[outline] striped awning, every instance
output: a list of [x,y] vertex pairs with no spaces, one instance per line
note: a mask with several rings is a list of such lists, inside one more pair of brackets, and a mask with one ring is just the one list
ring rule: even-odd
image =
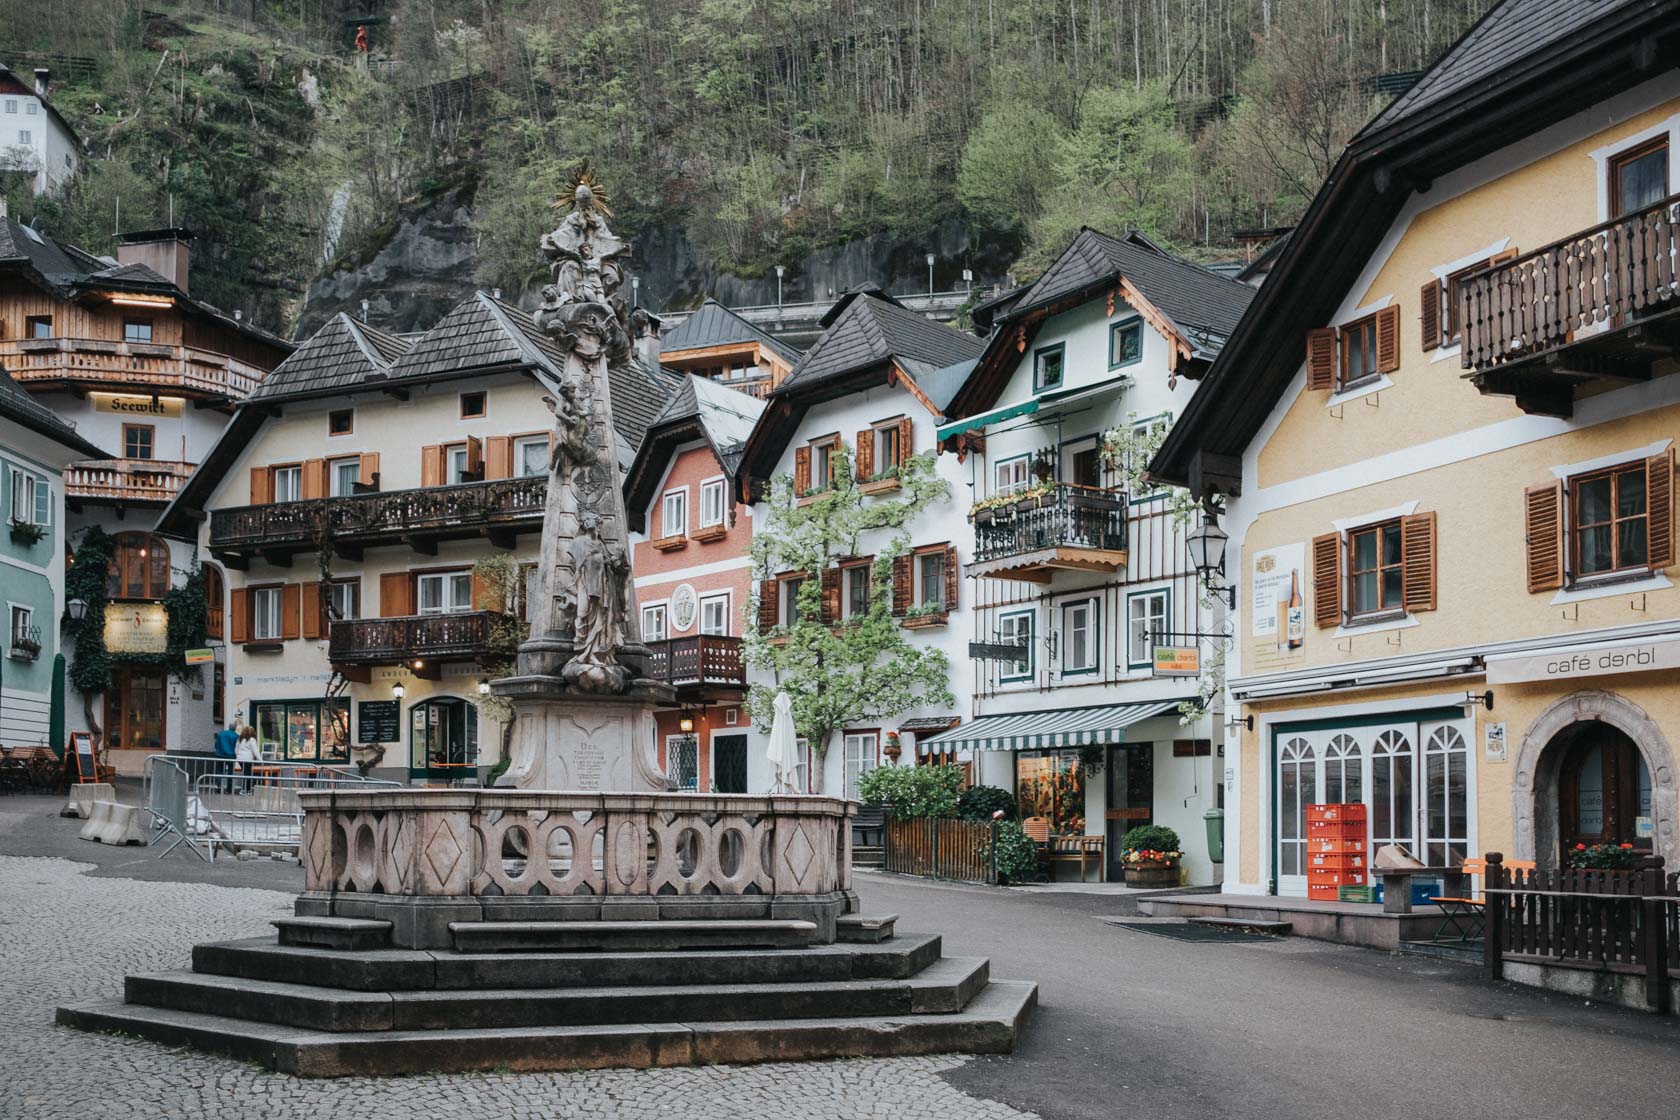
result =
[[1035,397],[1014,404],[998,408],[941,426],[937,429],[936,440],[941,441],[995,423],[1036,412],[1040,405],[1039,399]]
[[1140,721],[1178,711],[1181,699],[1141,702],[1137,703],[981,716],[947,732],[917,740],[918,754],[976,751],[1006,751],[1068,747],[1122,742],[1126,728]]

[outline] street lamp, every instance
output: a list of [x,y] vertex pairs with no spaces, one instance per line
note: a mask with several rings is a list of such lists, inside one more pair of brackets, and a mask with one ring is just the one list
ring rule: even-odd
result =
[[481,696],[488,696],[491,691],[491,685],[488,678],[482,678],[478,683],[478,691]]
[[1235,585],[1223,587],[1214,582],[1215,577],[1224,575],[1228,535],[1218,526],[1214,512],[1210,510],[1204,514],[1203,522],[1189,534],[1186,541],[1190,562],[1206,588],[1211,592],[1225,597],[1234,611],[1236,590]]
[[640,279],[639,275],[633,275],[631,279],[633,294],[632,308],[639,308],[639,293]]
[[777,307],[779,312],[783,305],[783,280],[785,273],[785,266],[778,263],[775,267],[778,283]]
[[695,729],[695,721],[692,716],[684,715],[679,720],[679,730],[682,734],[687,735],[692,734]]
[[393,698],[400,701],[404,698],[406,691],[404,684],[399,680],[391,685],[391,693]]
[[79,625],[85,618],[87,610],[87,603],[79,597],[69,599],[66,605],[68,618],[73,625]]
[[962,278],[964,282],[966,291],[972,295],[973,279],[973,273],[971,269],[966,268],[962,270]]
[[928,269],[928,293],[931,301],[934,291],[934,270],[935,256],[933,253],[926,253],[925,258]]

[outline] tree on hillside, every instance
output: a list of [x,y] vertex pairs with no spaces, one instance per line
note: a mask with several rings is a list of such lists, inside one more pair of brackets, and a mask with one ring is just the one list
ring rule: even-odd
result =
[[[744,655],[750,667],[773,677],[770,683],[751,686],[746,705],[759,731],[769,733],[777,691],[788,692],[796,728],[812,747],[811,793],[822,792],[823,761],[835,735],[849,725],[885,720],[917,706],[955,703],[949,688],[950,664],[942,651],[908,643],[892,602],[893,570],[911,547],[906,527],[923,510],[950,497],[949,486],[936,476],[932,455],[914,456],[899,468],[900,488],[894,497],[863,498],[843,447],[835,453],[833,487],[811,496],[796,495],[790,477],[774,479],[764,522],[754,528],[752,561],[760,583],[790,571],[812,573],[797,587],[795,619],[761,631],[759,620],[773,615],[776,607],[755,595],[746,615]],[[841,620],[838,559],[856,555],[865,534],[892,534],[872,558],[867,609]]]
[[972,132],[964,148],[957,180],[958,197],[969,213],[1000,229],[1022,228],[1038,214],[1043,193],[1051,186],[1041,153],[1056,146],[1062,132],[1051,114],[1020,100],[1004,100],[989,109]]

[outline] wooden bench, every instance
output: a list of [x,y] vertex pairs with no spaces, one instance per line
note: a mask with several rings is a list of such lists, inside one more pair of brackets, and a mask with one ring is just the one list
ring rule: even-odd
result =
[[[1433,939],[1439,942],[1449,927],[1459,934],[1458,941],[1465,942],[1477,939],[1482,936],[1485,924],[1485,896],[1444,892],[1442,896],[1432,896],[1428,901],[1441,907],[1444,918]],[[1486,876],[1487,865],[1484,857],[1471,857],[1465,859],[1460,869],[1463,876]],[[1536,869],[1536,861],[1505,860],[1504,867],[1513,870],[1532,871]]]
[[1101,836],[1050,835],[1048,818],[1037,816],[1027,818],[1022,822],[1023,832],[1038,845],[1040,862],[1046,866],[1061,862],[1078,862],[1080,869],[1080,882],[1087,882],[1087,863],[1094,861],[1099,871],[1099,882],[1106,882],[1105,838]]

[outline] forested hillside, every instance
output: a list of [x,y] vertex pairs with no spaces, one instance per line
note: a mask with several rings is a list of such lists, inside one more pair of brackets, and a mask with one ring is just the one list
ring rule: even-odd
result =
[[[1228,253],[1233,230],[1292,222],[1347,139],[1403,81],[1466,29],[1492,0],[264,0],[0,1],[0,59],[18,70],[53,64],[56,103],[81,131],[92,157],[79,185],[61,201],[36,206],[8,183],[11,208],[102,252],[113,229],[184,219],[202,232],[195,282],[206,297],[283,326],[308,281],[326,264],[364,260],[389,240],[404,202],[452,191],[469,197],[480,281],[522,290],[540,268],[530,246],[564,168],[588,156],[602,172],[625,230],[677,228],[716,269],[748,277],[868,233],[913,238],[953,218],[1022,247],[1016,273],[1030,277],[1080,226],[1139,227],[1190,252]],[[358,26],[367,28],[366,58],[354,46]]]

